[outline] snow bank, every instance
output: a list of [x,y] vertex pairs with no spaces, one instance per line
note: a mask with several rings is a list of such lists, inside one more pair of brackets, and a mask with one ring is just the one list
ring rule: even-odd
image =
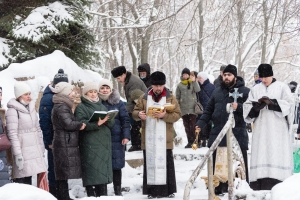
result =
[[2,102],[5,107],[6,103],[12,98],[14,98],[14,85],[16,81],[15,78],[21,78],[25,77],[29,80],[24,81],[31,87],[32,91],[32,98],[36,99],[40,90],[43,86],[43,89],[52,81],[55,74],[56,74],[61,67],[68,76],[69,82],[73,81],[76,82],[80,81],[84,82],[89,81],[93,81],[98,84],[101,79],[100,74],[89,70],[84,70],[78,66],[75,62],[66,56],[63,52],[56,50],[51,54],[44,56],[22,63],[13,63],[6,69],[0,72],[0,84],[3,88],[3,98]]
[[300,192],[299,188],[300,180],[300,173],[297,173],[287,179],[281,183],[274,186],[271,191],[272,200],[299,200],[300,198]]
[[38,188],[34,186],[30,185],[15,183],[10,183],[0,187],[0,196],[2,200],[56,200],[56,198],[46,191]]

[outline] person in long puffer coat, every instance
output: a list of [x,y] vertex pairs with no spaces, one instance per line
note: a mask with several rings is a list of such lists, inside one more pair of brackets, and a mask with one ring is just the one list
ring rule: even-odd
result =
[[17,183],[32,184],[32,176],[47,171],[46,164],[44,158],[44,154],[45,150],[43,142],[43,136],[40,127],[37,113],[35,109],[35,105],[31,98],[31,88],[26,83],[22,82],[16,82],[14,88],[15,98],[11,99],[7,104],[8,109],[6,115],[6,120],[7,134],[12,144],[13,160],[13,181]]
[[121,190],[122,177],[122,173],[121,169],[125,166],[125,146],[130,139],[130,120],[129,115],[124,104],[120,99],[120,95],[118,91],[112,88],[112,83],[106,79],[101,79],[99,85],[99,96],[102,101],[102,104],[109,110],[118,110],[119,112],[115,118],[115,125],[111,128],[112,146],[112,158],[113,178],[113,182],[115,195],[122,195]]
[[93,115],[94,111],[107,111],[107,109],[102,103],[98,96],[98,84],[91,82],[86,82],[82,91],[81,103],[76,107],[75,112],[75,116],[81,121],[86,124],[86,128],[80,132],[80,140],[79,145],[80,149],[80,153],[82,164],[82,168],[83,176],[82,174],[83,185],[86,189],[88,196],[97,196],[95,197],[103,196],[107,196],[107,184],[112,183],[112,168],[111,137],[111,133],[110,128],[112,128],[114,124],[114,119],[108,120],[108,116],[103,119],[99,118],[99,120],[94,122],[93,121],[89,122],[90,117]]
[[[8,163],[6,158],[6,154],[7,155],[5,150],[1,151],[0,152],[0,187],[8,183],[10,183],[9,176]],[[3,128],[5,127],[4,124],[3,119],[2,121],[2,117],[0,114],[0,134],[1,134],[5,133]],[[4,108],[3,110],[2,107],[1,103],[2,99],[2,87],[0,87],[0,109],[5,112]]]
[[81,178],[81,165],[79,149],[78,144],[79,130],[83,130],[86,125],[76,119],[72,111],[75,93],[73,91],[73,86],[69,83],[65,82],[61,82],[57,84],[56,83],[55,88],[49,86],[51,90],[55,93],[52,100],[54,104],[51,117],[53,125],[54,133],[53,142],[52,144],[53,148],[54,168],[57,187],[57,192],[58,200],[67,200],[71,199],[69,195],[68,188],[68,179],[74,179]]

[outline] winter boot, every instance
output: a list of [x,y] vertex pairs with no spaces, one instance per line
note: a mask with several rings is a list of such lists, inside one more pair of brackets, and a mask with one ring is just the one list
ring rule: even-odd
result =
[[115,197],[116,196],[122,196],[121,190],[121,186],[114,186]]
[[96,197],[105,196],[107,196],[107,184],[98,184],[100,185],[95,185],[95,189]]
[[67,180],[57,180],[57,192],[58,200],[74,200],[72,199],[71,199],[69,195],[68,184]]
[[57,198],[57,187],[55,186],[49,186],[49,191],[53,196]]
[[96,197],[94,188],[92,187],[94,186],[89,185],[87,186],[86,187],[87,196],[89,197]]
[[207,140],[203,140],[202,143],[202,147],[206,147],[207,145]]

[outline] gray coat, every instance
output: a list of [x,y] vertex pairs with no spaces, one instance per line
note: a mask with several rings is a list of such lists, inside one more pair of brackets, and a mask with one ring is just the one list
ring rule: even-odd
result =
[[[11,99],[7,105],[8,109],[6,115],[6,121],[7,133],[10,140],[12,144],[12,151],[14,156],[22,155],[24,159],[24,168],[20,171],[15,163],[13,165],[13,172],[14,178],[21,178],[35,175],[39,173],[47,171],[46,164],[43,156],[45,149],[43,141],[43,137],[41,129],[39,124],[37,112],[35,110],[35,105],[32,100],[29,105],[29,110],[23,105],[15,99]],[[15,159],[12,160],[15,162]]]
[[128,113],[132,113],[133,109],[135,105],[133,101],[132,99],[131,101],[130,94],[131,92],[136,89],[139,89],[146,93],[147,92],[147,88],[144,83],[139,77],[135,75],[130,72],[127,72],[126,76],[124,89],[126,98],[127,100],[126,108],[128,112]]
[[180,106],[182,116],[186,115],[187,114],[192,114],[196,115],[194,108],[195,108],[195,101],[197,100],[196,93],[200,91],[200,88],[198,82],[196,81],[190,83],[190,89],[188,89],[188,85],[187,84],[183,84],[184,80],[182,80],[178,85],[176,89],[176,98]]

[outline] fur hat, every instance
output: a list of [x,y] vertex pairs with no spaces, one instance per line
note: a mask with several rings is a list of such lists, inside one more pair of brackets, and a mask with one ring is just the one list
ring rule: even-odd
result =
[[222,65],[220,68],[220,71],[223,71],[226,67],[226,65]]
[[259,77],[261,78],[265,77],[269,77],[273,76],[273,72],[272,67],[270,64],[260,64],[258,68]]
[[58,82],[60,83],[56,84],[54,88],[50,85],[49,84],[49,88],[51,89],[51,91],[57,94],[60,94],[68,96],[73,90],[73,85],[69,84],[71,83],[63,82]]
[[63,69],[59,69],[57,74],[54,76],[53,83],[54,85],[60,82],[68,82],[68,75],[66,74],[64,74],[64,70]]
[[297,86],[298,85],[297,82],[293,81],[291,81],[288,85],[291,90],[292,93],[295,93]]
[[205,72],[199,72],[197,77],[200,77],[204,79],[205,80],[209,79],[208,78],[208,74]]
[[123,66],[117,66],[119,67],[115,67],[111,72],[111,74],[112,74],[114,78],[116,78],[124,74],[125,72],[126,74],[126,68]]
[[236,66],[229,64],[229,66],[228,64],[224,70],[223,69],[223,74],[226,73],[230,73],[234,75],[236,78],[237,76],[237,70]]
[[107,79],[101,79],[98,86],[99,86],[98,89],[99,90],[101,86],[105,85],[109,86],[112,91],[113,87],[112,82]]
[[130,98],[132,101],[136,100],[145,93],[143,91],[139,89],[136,89],[134,90],[130,93]]
[[164,73],[159,71],[155,71],[157,72],[153,72],[150,76],[150,81],[151,85],[165,85],[166,81],[166,77]]
[[186,74],[190,75],[190,70],[188,68],[184,68],[181,73],[181,75]]
[[94,82],[85,82],[82,90],[82,94],[85,95],[88,91],[92,90],[96,90],[98,92],[99,89],[97,84]]
[[24,82],[21,82],[17,81],[14,86],[14,90],[15,96],[16,99],[20,97],[21,96],[26,93],[31,92],[31,89],[29,85]]

